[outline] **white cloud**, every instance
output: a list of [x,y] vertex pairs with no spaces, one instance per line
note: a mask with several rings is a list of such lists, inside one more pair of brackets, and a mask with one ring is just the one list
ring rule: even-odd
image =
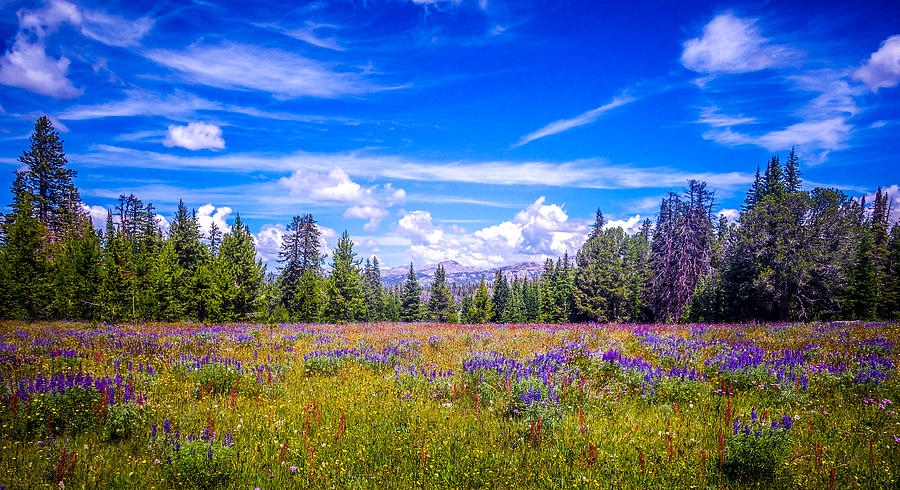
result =
[[390,207],[395,205],[404,203],[407,199],[407,195],[404,189],[394,189],[391,183],[386,183],[383,190],[386,197],[386,205]]
[[842,116],[829,119],[816,121],[805,121],[793,124],[781,130],[771,131],[757,136],[734,131],[729,128],[717,130],[711,130],[703,134],[703,138],[725,145],[733,146],[742,145],[756,145],[773,152],[785,150],[795,147],[805,150],[809,153],[819,150],[824,153],[806,161],[807,164],[813,164],[820,160],[829,151],[842,149],[846,147],[845,143],[852,133],[853,127]]
[[725,145],[755,145],[771,151],[781,151],[796,147],[799,152],[806,155],[803,163],[810,165],[821,163],[830,151],[845,149],[854,129],[850,119],[861,111],[856,98],[862,94],[861,87],[849,84],[846,72],[831,70],[810,70],[797,75],[786,77],[786,81],[791,83],[797,91],[813,93],[814,97],[794,111],[795,117],[800,120],[781,129],[755,134],[736,130],[732,127],[757,121],[754,119],[721,115],[716,107],[704,109],[698,122],[710,125],[712,129],[703,134],[703,138]]
[[122,17],[105,13],[100,11],[87,10],[83,12],[81,31],[85,36],[111,46],[124,47],[137,45],[142,38],[154,26],[154,20],[148,17],[143,17],[136,19],[126,19]]
[[341,118],[333,118],[316,115],[307,115],[283,112],[269,112],[250,107],[225,104],[201,98],[182,90],[177,89],[165,95],[138,89],[125,90],[125,99],[90,105],[81,105],[68,108],[59,116],[63,120],[82,120],[112,117],[149,116],[160,116],[177,120],[186,120],[202,111],[217,111],[234,113],[254,117],[281,120],[320,123],[328,121],[337,121],[351,124],[355,122]]
[[314,46],[335,51],[345,51],[346,49],[333,37],[322,37],[315,31],[333,29],[338,26],[327,24],[321,24],[309,21],[306,21],[302,27],[293,29],[283,27],[276,24],[254,24],[259,27],[276,31]]
[[82,202],[81,206],[83,211],[91,217],[92,226],[96,229],[101,230],[105,229],[108,215],[108,210],[102,206],[96,205],[88,205]]
[[882,42],[878,50],[873,53],[866,62],[853,73],[853,79],[865,83],[873,92],[877,92],[879,88],[890,88],[900,83],[900,35],[893,35]]
[[772,44],[762,36],[755,20],[740,18],[731,13],[724,13],[716,16],[704,27],[702,37],[689,40],[684,43],[681,61],[686,68],[696,72],[714,74],[751,72],[778,66],[799,54],[790,47]]
[[277,260],[280,251],[283,243],[283,239],[285,231],[285,227],[281,224],[273,225],[266,223],[254,237],[254,243],[257,253],[257,257],[266,262]]
[[398,222],[398,232],[402,235],[410,239],[414,245],[424,244],[427,245],[436,245],[440,243],[443,238],[444,232],[440,228],[433,225],[430,212],[421,210],[417,210],[405,214]]
[[216,150],[225,148],[225,143],[222,137],[222,132],[221,128],[215,125],[201,122],[192,122],[185,126],[180,126],[172,125],[168,126],[168,132],[163,144],[167,147],[177,146],[191,150],[207,149]]
[[594,109],[585,112],[573,118],[560,120],[551,123],[521,138],[513,147],[518,147],[538,139],[555,134],[577,127],[593,123],[603,114],[615,108],[622,106],[635,100],[632,96],[625,94],[614,98],[608,103]]
[[27,34],[20,32],[16,36],[13,46],[0,59],[0,84],[18,87],[36,93],[62,99],[77,97],[83,93],[83,89],[76,88],[67,77],[68,69],[70,63],[69,59],[63,56],[58,59],[51,58],[47,55],[43,41],[30,42]]
[[167,234],[170,228],[170,224],[168,220],[164,216],[160,214],[156,214],[155,217],[156,222],[163,234]]
[[213,223],[215,223],[221,232],[226,233],[230,227],[227,223],[227,217],[233,212],[230,207],[217,207],[211,204],[205,204],[198,209],[196,215],[200,230],[203,235],[207,235]]
[[730,115],[722,114],[718,106],[710,106],[702,109],[700,117],[697,122],[706,124],[712,127],[729,127],[738,125],[751,124],[756,122],[756,118],[746,117],[739,115],[734,116]]
[[185,78],[193,82],[226,89],[255,90],[267,92],[282,98],[291,98],[308,96],[328,98],[370,92],[379,89],[366,81],[357,73],[336,70],[334,66],[285,51],[232,43],[223,43],[215,46],[195,44],[184,50],[152,50],[147,53],[148,58],[160,64],[181,72]]
[[465,265],[487,267],[526,261],[540,262],[548,258],[555,258],[567,252],[574,254],[582,245],[589,233],[588,220],[569,219],[561,205],[545,204],[545,198],[541,197],[515,215],[513,219],[469,233],[458,227],[443,228],[433,224],[430,212],[418,210],[407,213],[397,222],[397,230],[400,235],[409,239],[411,244],[407,253],[408,259],[419,264],[433,263],[444,260],[455,260]]
[[83,93],[83,89],[76,88],[68,78],[69,59],[63,55],[56,59],[46,53],[45,38],[57,30],[60,25],[67,23],[80,28],[83,35],[109,45],[118,46],[133,46],[153,26],[153,20],[145,17],[132,20],[92,10],[82,11],[74,4],[63,0],[50,0],[42,8],[31,10],[22,9],[17,12],[19,28],[12,46],[0,60],[0,83],[21,88],[36,93],[62,99],[77,97]]
[[308,197],[313,200],[337,203],[348,203],[373,204],[374,200],[370,196],[366,189],[351,180],[348,174],[339,167],[335,167],[327,175],[304,169],[297,170],[289,177],[282,177],[279,181],[281,186],[288,189],[291,195]]
[[770,151],[784,150],[794,146],[804,146],[832,150],[844,148],[844,143],[849,137],[852,131],[852,126],[843,118],[838,117],[819,121],[806,121],[788,126],[783,130],[773,131],[759,137],[759,144]]
[[70,23],[78,26],[82,21],[82,16],[76,5],[66,1],[56,0],[51,0],[45,4],[42,8],[33,10],[18,10],[17,15],[20,29],[27,30],[42,38],[54,32],[62,23]]
[[613,228],[618,227],[623,229],[627,234],[632,234],[640,230],[643,220],[642,216],[638,214],[630,217],[625,220],[610,220],[605,224],[604,228]]
[[305,172],[330,172],[337,166],[349,175],[376,178],[434,182],[458,182],[516,186],[527,185],[605,189],[664,188],[683,185],[686,180],[692,179],[702,180],[715,187],[742,187],[752,182],[753,175],[737,172],[689,172],[663,167],[640,167],[622,164],[612,164],[601,158],[597,158],[560,162],[534,161],[494,161],[450,162],[412,160],[396,155],[365,155],[360,152],[336,153],[320,153],[298,152],[286,155],[267,155],[232,153],[220,156],[183,156],[104,145],[96,145],[90,154],[69,154],[69,160],[80,165],[103,167],[114,166],[177,169],[191,168],[243,173],[256,171],[269,172],[298,171],[298,177],[285,178],[282,185],[289,189],[298,188],[297,196],[307,196]]
[[735,222],[740,216],[740,211],[737,209],[729,208],[719,210],[719,215],[724,216],[730,222]]
[[357,206],[359,205],[348,208],[342,215],[346,218],[367,219],[370,221],[362,228],[367,231],[373,232],[376,231],[379,224],[389,213],[384,209],[374,206]]

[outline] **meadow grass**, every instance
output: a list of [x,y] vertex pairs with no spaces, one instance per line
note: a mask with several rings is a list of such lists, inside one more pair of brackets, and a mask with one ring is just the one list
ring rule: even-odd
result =
[[242,488],[601,488],[896,487],[900,469],[900,420],[896,372],[900,324],[619,325],[453,325],[441,324],[255,325],[104,325],[4,323],[0,328],[0,483],[7,488],[60,487],[144,488],[209,487]]

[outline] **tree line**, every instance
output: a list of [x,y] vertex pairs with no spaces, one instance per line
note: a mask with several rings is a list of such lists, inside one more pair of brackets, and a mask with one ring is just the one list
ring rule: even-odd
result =
[[873,202],[851,198],[836,189],[803,190],[798,157],[793,150],[783,165],[777,156],[768,161],[763,172],[759,167],[737,220],[714,215],[715,197],[704,182],[689,181],[681,193],[669,193],[661,202],[656,221],[645,220],[632,235],[617,227],[609,227],[599,209],[587,240],[575,255],[546,260],[539,279],[507,277],[498,269],[494,276],[470,285],[448,284],[444,268],[439,266],[428,289],[421,286],[411,263],[406,281],[388,289],[382,283],[378,257],[360,259],[346,231],[328,254],[323,250],[321,232],[312,214],[296,215],[287,226],[276,271],[268,272],[257,256],[251,232],[238,214],[229,228],[221,231],[215,224],[203,235],[196,214],[180,202],[167,232],[160,227],[155,208],[132,195],[120,196],[102,231],[96,231],[83,207],[57,131],[45,116],[38,120],[13,184],[10,212],[0,216],[0,319],[65,319],[95,321],[264,321],[329,322],[430,321],[457,323],[697,321],[721,322],[900,318],[900,223],[889,223],[893,201],[879,188]]

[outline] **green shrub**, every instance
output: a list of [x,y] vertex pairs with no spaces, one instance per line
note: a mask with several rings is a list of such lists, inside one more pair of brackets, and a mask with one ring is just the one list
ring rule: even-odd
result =
[[203,489],[227,486],[233,477],[234,468],[233,463],[236,453],[232,447],[227,447],[212,441],[206,441],[197,439],[172,447],[166,460],[165,470],[168,480],[178,486]]
[[788,444],[792,419],[786,415],[781,421],[777,421],[770,424],[756,420],[756,415],[753,411],[749,425],[742,425],[739,418],[735,420],[733,437],[727,442],[724,458],[723,471],[728,477],[743,480],[756,480],[773,476],[782,462],[788,456]]
[[145,420],[142,408],[136,404],[131,402],[120,405],[113,406],[109,408],[103,433],[101,435],[101,440],[107,442],[128,439],[141,428]]
[[237,389],[241,378],[241,373],[234,368],[218,362],[213,362],[205,365],[190,374],[196,384],[196,394],[199,396],[205,393],[220,394],[227,393],[233,389]]
[[304,369],[307,374],[311,374],[332,375],[344,364],[344,360],[340,357],[324,356],[313,356],[304,360]]

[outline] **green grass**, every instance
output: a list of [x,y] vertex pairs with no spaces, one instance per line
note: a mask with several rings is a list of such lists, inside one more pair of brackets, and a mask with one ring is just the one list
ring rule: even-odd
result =
[[[11,489],[55,486],[101,488],[178,488],[181,483],[239,488],[607,488],[896,487],[900,471],[900,423],[897,375],[891,370],[882,382],[866,383],[856,378],[860,356],[877,355],[898,363],[900,324],[834,326],[812,324],[725,326],[599,326],[387,324],[249,326],[144,325],[90,328],[66,324],[7,324],[0,326],[0,341],[9,348],[0,352],[0,449],[0,483]],[[140,395],[139,414],[126,414],[95,399],[62,403],[55,394],[14,401],[10,385],[37,374],[74,373],[80,370],[96,376],[120,376]],[[547,400],[547,389],[538,378],[507,382],[503,376],[463,376],[462,361],[474,352],[497,351],[520,361],[574,342],[585,345],[550,380],[559,401],[522,406],[521,392],[543,387],[542,400]],[[706,365],[724,348],[718,343],[677,348],[681,358],[641,340],[648,330],[656,335],[727,343],[750,340],[771,358],[784,349],[803,349],[805,360],[793,372],[808,375],[808,389],[793,381],[781,382],[765,368],[735,373]],[[747,420],[752,409],[769,420],[790,416],[794,427],[783,434],[783,451],[771,463],[771,471],[743,477],[719,463],[737,454],[732,418]],[[332,366],[313,360],[307,370],[303,355],[316,350],[392,347],[402,338],[422,344],[397,356],[398,366],[454,371],[432,382],[428,376],[396,374],[393,365],[383,366],[350,356]],[[649,389],[635,373],[599,360],[596,351],[614,348],[663,368],[691,367],[707,376],[697,382],[664,377]],[[242,364],[240,377],[217,362],[193,371],[184,357],[209,355]],[[847,364],[844,375],[817,372],[822,364],[836,365]],[[76,349],[76,362],[52,355],[59,349]],[[174,431],[180,431],[182,448],[172,464]],[[874,338],[886,340],[887,350],[859,343]],[[137,371],[138,363],[153,365],[155,375]],[[110,438],[109,424],[129,426]],[[209,440],[186,441],[186,436],[201,438],[205,429]],[[167,436],[162,427],[167,418],[173,431]],[[213,447],[214,459],[199,453]],[[234,446],[223,447],[229,433]],[[331,342],[315,344],[326,335]],[[60,425],[53,420],[78,421]],[[752,449],[741,457],[753,459]]]

